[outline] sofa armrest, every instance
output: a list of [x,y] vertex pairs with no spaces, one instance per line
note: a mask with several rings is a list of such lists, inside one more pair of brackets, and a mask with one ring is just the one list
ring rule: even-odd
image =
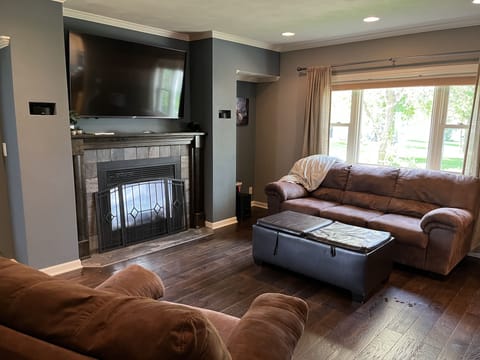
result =
[[432,210],[425,214],[421,220],[420,226],[425,233],[430,233],[431,230],[435,228],[440,228],[453,231],[461,228],[465,229],[469,227],[473,220],[473,215],[468,211],[463,209],[457,208],[451,208],[443,207]]
[[130,266],[116,273],[95,288],[101,290],[123,295],[145,297],[156,299],[161,298],[164,294],[164,286],[159,276],[153,272],[138,265],[130,265]]
[[265,187],[265,191],[266,195],[273,195],[278,196],[281,201],[285,201],[289,199],[304,197],[308,195],[307,190],[301,185],[294,183],[287,182],[283,181],[278,181],[269,183]]
[[291,199],[303,197],[308,195],[307,190],[301,185],[293,183],[282,181],[277,181],[269,183],[265,186],[265,194],[267,195],[268,211],[268,215],[277,213],[281,211],[281,203],[286,200]]
[[241,319],[229,338],[227,346],[229,350],[233,360],[261,360],[268,359],[270,360],[291,359],[296,345],[303,332],[307,318],[308,312],[308,305],[304,300],[291,296],[275,293],[266,293],[257,297],[252,303],[249,309]]

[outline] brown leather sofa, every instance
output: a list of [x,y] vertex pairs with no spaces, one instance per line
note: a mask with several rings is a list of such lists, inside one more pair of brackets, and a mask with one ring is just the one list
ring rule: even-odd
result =
[[214,311],[153,299],[163,295],[163,284],[155,274],[136,265],[130,267],[114,275],[95,289],[52,277],[29,267],[0,257],[0,359],[6,359],[145,359],[290,359],[304,328],[308,311],[307,304],[301,299],[285,295],[269,293],[258,296],[241,319]]
[[266,184],[265,191],[267,196],[269,215],[285,210],[291,210],[331,219],[345,223],[390,232],[395,238],[394,261],[403,264],[443,275],[447,275],[469,252],[475,220],[479,211],[480,191],[480,180],[476,178],[438,171],[363,165],[349,165],[339,162],[334,164],[319,187],[309,193],[303,186],[293,183],[279,181]]

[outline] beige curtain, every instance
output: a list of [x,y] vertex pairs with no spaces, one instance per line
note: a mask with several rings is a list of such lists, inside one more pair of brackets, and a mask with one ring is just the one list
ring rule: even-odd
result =
[[328,154],[329,127],[331,92],[331,67],[316,67],[307,69],[307,92],[305,104],[304,127],[303,157],[316,154]]
[[[480,177],[480,66],[479,64],[475,93],[471,122],[468,134],[464,170],[464,174]],[[474,233],[472,241],[472,249],[480,246],[480,210],[477,215],[476,228],[474,229]]]

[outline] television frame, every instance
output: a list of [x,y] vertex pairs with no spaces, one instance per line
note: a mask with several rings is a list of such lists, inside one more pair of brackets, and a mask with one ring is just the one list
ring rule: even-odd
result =
[[[71,111],[74,111],[79,118],[92,118],[96,119],[105,118],[117,118],[162,119],[183,119],[185,115],[185,102],[186,82],[187,58],[188,51],[184,50],[171,48],[164,46],[159,46],[148,43],[137,42],[104,36],[81,31],[70,30],[65,32],[65,47],[67,72],[68,92],[68,97],[69,107]],[[148,48],[156,48],[184,55],[183,56],[183,63],[181,87],[178,110],[178,116],[163,116],[158,114],[152,115],[136,114],[121,115],[115,114],[111,115],[101,114],[87,114],[77,113],[76,109],[71,106],[72,100],[72,78],[71,69],[72,63],[70,58],[71,54],[70,34],[77,34],[81,36],[86,36],[98,38],[105,41],[111,41],[115,43],[122,43],[128,46]]]

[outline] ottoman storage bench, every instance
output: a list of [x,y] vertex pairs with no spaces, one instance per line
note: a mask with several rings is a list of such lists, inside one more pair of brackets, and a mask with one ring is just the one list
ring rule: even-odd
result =
[[364,301],[380,283],[387,280],[392,269],[393,245],[393,237],[387,232],[373,230],[336,222],[331,220],[292,211],[286,211],[259,219],[253,227],[253,256],[255,263],[260,264],[264,262],[279,266],[300,273],[351,291],[354,301]]

